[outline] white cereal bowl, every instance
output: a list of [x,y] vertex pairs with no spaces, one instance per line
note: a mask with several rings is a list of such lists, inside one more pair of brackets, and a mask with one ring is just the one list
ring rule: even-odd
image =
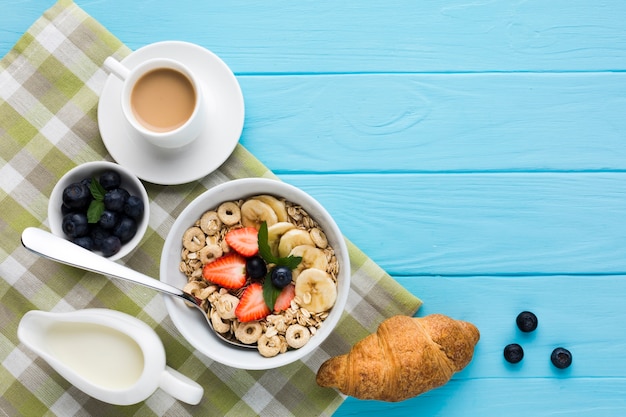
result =
[[217,337],[197,309],[188,307],[182,300],[170,296],[164,299],[167,310],[175,325],[184,338],[199,351],[215,361],[235,368],[251,370],[263,370],[275,368],[292,363],[310,354],[332,333],[344,310],[348,296],[350,284],[350,264],[347,246],[344,238],[338,227],[330,215],[319,202],[303,191],[291,185],[277,180],[258,178],[248,178],[230,181],[211,188],[192,201],[176,219],[165,241],[160,264],[160,280],[178,288],[183,288],[187,281],[186,277],[179,269],[182,247],[182,235],[206,211],[217,207],[223,202],[242,199],[262,194],[269,194],[301,205],[310,216],[316,220],[326,235],[330,245],[334,248],[339,267],[337,300],[330,313],[316,333],[302,348],[285,352],[270,358],[262,357],[257,350],[237,347],[226,343]]
[[139,244],[143,237],[147,228],[149,220],[149,199],[146,191],[143,185],[139,179],[127,169],[115,163],[106,161],[95,161],[81,164],[75,167],[62,176],[56,184],[53,189],[50,196],[48,206],[48,218],[49,224],[52,234],[68,239],[63,231],[62,226],[63,215],[61,210],[63,191],[67,186],[75,182],[79,182],[85,178],[99,177],[101,173],[107,170],[112,170],[116,171],[121,175],[122,185],[131,195],[135,195],[141,198],[144,204],[144,214],[141,220],[137,225],[137,231],[134,237],[129,241],[123,244],[119,252],[107,258],[114,261],[127,255]]

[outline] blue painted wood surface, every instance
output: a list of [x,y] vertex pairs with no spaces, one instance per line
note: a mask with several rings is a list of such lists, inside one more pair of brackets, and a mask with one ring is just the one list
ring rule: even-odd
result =
[[[466,0],[363,2],[310,1],[236,2],[77,0],[78,4],[133,49],[159,40],[178,39],[197,43],[219,54],[237,75],[246,99],[246,122],[241,142],[281,178],[308,191],[325,204],[347,236],[408,289],[425,301],[421,314],[438,312],[475,322],[483,334],[473,362],[444,387],[396,405],[348,398],[335,415],[514,416],[625,416],[626,407],[626,191],[626,4],[623,0],[473,1]],[[24,31],[53,2],[0,0],[0,55],[4,55]],[[513,318],[523,309],[535,310],[541,323],[538,331],[528,336],[516,331]],[[574,355],[574,366],[560,373],[549,364],[549,354],[556,345],[568,346]],[[520,367],[511,367],[502,360],[502,347],[511,342],[523,343],[527,355]]]

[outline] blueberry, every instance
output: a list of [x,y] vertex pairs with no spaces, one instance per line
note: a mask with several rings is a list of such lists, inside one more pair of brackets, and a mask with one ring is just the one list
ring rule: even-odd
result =
[[91,178],[85,178],[79,182],[84,185],[88,188],[90,188],[91,182],[92,181]]
[[557,347],[559,348],[554,349],[551,355],[551,361],[555,367],[560,369],[564,369],[570,366],[572,362],[572,355],[570,351],[561,347]]
[[90,232],[90,236],[93,242],[93,250],[101,250],[102,244],[105,239],[111,235],[110,231],[105,229],[100,226],[96,225],[96,226],[92,228]]
[[523,349],[519,344],[510,344],[504,347],[504,356],[507,361],[514,364],[520,362],[523,358],[524,354]]
[[89,188],[83,184],[79,183],[74,183],[67,186],[64,190],[62,196],[62,200],[64,205],[69,208],[79,211],[86,211],[92,199],[92,197]]
[[89,229],[88,221],[86,214],[82,213],[69,213],[64,216],[62,222],[62,229],[65,234],[72,239],[84,236],[88,233]]
[[93,249],[94,244],[93,243],[93,239],[89,236],[82,236],[73,240],[74,243],[88,250],[92,251]]
[[98,225],[105,229],[112,229],[118,222],[120,218],[119,213],[112,211],[108,210],[104,210],[102,213],[98,222]]
[[267,274],[267,267],[265,262],[262,257],[258,256],[254,256],[246,259],[246,271],[248,276],[253,279],[259,279],[263,277]]
[[101,174],[99,178],[99,182],[105,190],[109,191],[121,187],[121,177],[119,173],[115,171],[111,170],[107,170]]
[[135,235],[137,230],[137,223],[132,218],[128,217],[123,217],[120,221],[113,229],[113,234],[119,238],[122,243],[125,243],[132,239]]
[[133,195],[128,198],[124,206],[124,213],[128,216],[136,220],[140,219],[144,212],[144,204],[142,200],[138,197]]
[[104,196],[103,201],[106,209],[112,211],[118,212],[122,212],[124,208],[126,202],[129,197],[129,193],[125,190],[121,188],[117,188],[106,192]]
[[68,208],[65,204],[61,204],[61,210],[62,216],[66,216],[65,215],[70,213],[73,212],[73,209],[69,207]]
[[271,277],[271,281],[274,286],[281,289],[285,287],[292,282],[292,271],[288,268],[284,266],[277,266],[272,270]]
[[532,332],[537,328],[538,324],[538,320],[535,314],[531,312],[527,311],[523,311],[517,316],[516,321],[518,328],[523,332]]
[[116,236],[111,235],[105,238],[102,242],[101,248],[100,249],[105,257],[109,257],[117,253],[121,248],[121,243],[120,239]]

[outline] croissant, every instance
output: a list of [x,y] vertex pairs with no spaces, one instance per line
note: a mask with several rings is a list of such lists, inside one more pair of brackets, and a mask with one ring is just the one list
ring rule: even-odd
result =
[[445,384],[455,372],[462,370],[472,359],[474,348],[480,337],[478,329],[471,323],[454,319],[440,314],[435,314],[420,318],[398,315],[390,318],[381,323],[376,333],[371,334],[355,344],[347,354],[331,358],[322,364],[317,374],[316,383],[323,387],[336,387],[344,394],[361,399],[371,399],[393,402],[405,400]]

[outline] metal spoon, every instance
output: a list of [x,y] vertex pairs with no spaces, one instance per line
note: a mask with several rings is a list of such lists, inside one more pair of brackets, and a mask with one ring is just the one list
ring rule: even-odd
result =
[[200,304],[200,300],[194,296],[159,280],[155,279],[112,261],[79,246],[69,241],[44,230],[28,226],[23,232],[21,238],[23,246],[33,252],[52,260],[85,270],[102,274],[106,276],[130,281],[161,292],[168,295],[181,298],[201,311],[209,326],[220,339],[229,344],[240,347],[257,349],[255,345],[248,345],[231,340],[215,331],[209,318]]

